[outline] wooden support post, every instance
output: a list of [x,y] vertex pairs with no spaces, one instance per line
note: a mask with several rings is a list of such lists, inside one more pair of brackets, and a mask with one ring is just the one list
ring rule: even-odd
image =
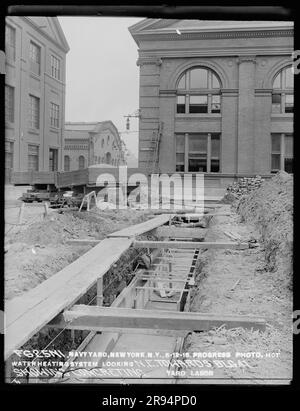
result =
[[44,211],[45,209],[44,214],[44,218],[48,216],[49,212],[49,209],[48,202],[44,202]]
[[71,330],[71,337],[72,343],[74,346],[75,340],[75,330]]
[[102,277],[97,280],[97,304],[98,306],[102,306],[103,304],[103,277]]

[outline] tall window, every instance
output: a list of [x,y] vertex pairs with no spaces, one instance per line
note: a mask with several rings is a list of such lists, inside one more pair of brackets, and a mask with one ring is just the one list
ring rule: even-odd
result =
[[280,170],[283,170],[289,173],[293,173],[293,134],[275,133],[271,135],[271,149],[272,147],[271,156],[271,172],[275,173]]
[[59,59],[53,55],[51,55],[51,76],[55,78],[56,79],[60,80],[60,67],[61,63]]
[[78,160],[79,162],[79,169],[84,169],[85,167],[85,157],[81,155]]
[[31,41],[30,44],[29,54],[30,60],[30,70],[34,73],[38,75],[40,75],[41,55],[41,49],[38,45]]
[[5,86],[5,117],[6,121],[13,123],[14,121],[14,88],[10,86],[6,85]]
[[12,142],[6,141],[5,144],[5,168],[8,169],[12,169],[13,167],[13,163],[14,147],[14,143]]
[[50,126],[58,128],[59,126],[59,106],[56,104],[51,102],[50,105]]
[[220,172],[220,134],[216,133],[185,133],[185,134],[176,134],[176,172]]
[[37,145],[33,145],[29,144],[28,147],[28,171],[38,171],[39,167],[39,148]]
[[65,155],[64,158],[64,171],[70,171],[70,157],[67,155]]
[[9,60],[14,61],[15,61],[16,55],[16,30],[12,27],[8,25],[6,25],[5,32],[5,50],[6,56]]
[[177,113],[180,114],[187,113],[191,114],[204,113],[212,114],[221,112],[221,107],[220,82],[216,75],[210,70],[198,67],[200,68],[194,68],[187,71],[183,74],[179,80],[177,87]]
[[292,71],[292,67],[287,67],[279,72],[276,76],[273,83],[272,104],[272,113],[293,113],[294,101],[294,96],[293,92],[294,84],[294,80]]
[[57,171],[58,167],[58,150],[56,149],[49,149],[49,171]]
[[39,125],[40,121],[39,122],[40,110],[40,99],[32,95],[29,95],[30,100],[29,109],[29,127],[35,129],[39,129]]

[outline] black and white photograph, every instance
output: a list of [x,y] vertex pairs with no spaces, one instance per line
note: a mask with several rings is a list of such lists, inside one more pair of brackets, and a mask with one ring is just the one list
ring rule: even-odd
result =
[[[293,300],[294,82],[299,72],[300,53],[294,48],[294,18],[290,13],[238,17],[229,13],[209,17],[196,13],[155,16],[147,13],[107,14],[78,12],[49,12],[40,5],[39,12],[9,12],[5,18],[5,46],[1,64],[4,81],[5,114],[4,257],[4,342],[5,384],[54,386],[173,385],[174,395],[144,398],[145,405],[199,405],[199,397],[175,395],[177,385],[290,386],[293,381],[293,336],[300,332]],[[102,406],[124,405],[134,407],[134,398],[122,399],[107,395]]]

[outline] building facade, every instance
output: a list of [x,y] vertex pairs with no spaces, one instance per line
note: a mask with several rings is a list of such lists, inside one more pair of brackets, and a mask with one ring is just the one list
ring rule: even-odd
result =
[[102,122],[93,122],[89,123],[83,122],[66,122],[65,127],[64,167],[64,171],[71,171],[85,168],[92,165],[99,164],[109,164],[114,166],[125,165],[124,144],[120,137],[117,129],[111,121],[104,121]]
[[62,171],[63,163],[64,131],[66,54],[69,48],[57,17],[17,17],[11,16],[6,18],[6,32],[5,45],[6,61],[5,94],[5,164],[7,179],[12,172],[49,171]]
[[128,28],[138,46],[140,74],[139,166],[145,169],[151,155],[151,140],[161,124],[162,129],[158,162],[160,173],[202,173],[217,185],[225,185],[234,178],[244,175],[268,175],[281,169],[292,172],[293,162],[293,75],[292,71],[293,33],[293,22],[253,22],[147,19]]

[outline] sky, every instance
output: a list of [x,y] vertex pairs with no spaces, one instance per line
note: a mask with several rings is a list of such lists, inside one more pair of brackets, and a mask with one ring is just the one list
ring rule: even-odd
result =
[[111,120],[118,129],[128,149],[137,156],[138,150],[138,119],[133,117],[130,121],[130,133],[126,132],[126,115],[134,113],[139,107],[139,69],[136,63],[138,56],[137,45],[128,30],[130,26],[142,20],[141,18],[125,18],[119,17],[115,18],[95,17],[58,17],[71,51],[67,52],[66,77],[66,121],[80,122],[99,121]]

